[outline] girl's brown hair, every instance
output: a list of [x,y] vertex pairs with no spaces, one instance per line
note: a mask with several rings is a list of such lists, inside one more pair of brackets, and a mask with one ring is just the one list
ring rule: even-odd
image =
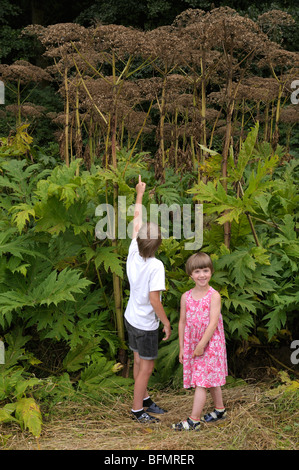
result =
[[140,256],[141,256],[145,259],[152,257],[154,257],[155,253],[161,244],[162,243],[161,232],[159,226],[151,222],[146,222],[148,223],[143,224],[137,235],[137,242]]
[[186,271],[189,276],[191,275],[193,271],[197,269],[210,268],[210,269],[213,274],[214,269],[213,268],[213,264],[211,259],[210,256],[203,252],[198,252],[189,257],[186,263]]

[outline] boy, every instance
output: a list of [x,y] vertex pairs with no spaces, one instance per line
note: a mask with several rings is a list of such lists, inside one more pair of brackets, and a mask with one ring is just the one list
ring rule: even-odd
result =
[[[134,211],[132,240],[129,249],[126,268],[130,286],[130,296],[125,313],[125,323],[128,334],[129,346],[134,354],[134,366],[133,370],[134,382],[134,397],[132,411],[132,417],[141,423],[156,422],[160,420],[151,416],[148,412],[163,414],[165,411],[153,402],[149,396],[147,390],[148,381],[154,368],[154,362],[158,354],[158,335],[159,321],[163,322],[165,335],[163,340],[167,340],[171,333],[171,328],[160,299],[160,291],[165,290],[165,270],[162,262],[153,256],[162,242],[160,230],[155,224],[147,223],[142,226],[142,200],[146,185],[139,174],[139,181],[136,187],[137,196]],[[143,407],[147,408],[146,413]]]

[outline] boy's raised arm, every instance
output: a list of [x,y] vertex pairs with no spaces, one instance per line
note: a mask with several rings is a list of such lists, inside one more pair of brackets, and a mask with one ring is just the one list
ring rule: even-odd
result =
[[133,227],[133,231],[132,238],[136,238],[138,232],[141,227],[142,223],[142,201],[143,195],[145,191],[146,185],[146,183],[142,182],[141,179],[141,175],[139,175],[139,180],[137,185],[136,186],[136,190],[137,194],[136,199],[134,211]]

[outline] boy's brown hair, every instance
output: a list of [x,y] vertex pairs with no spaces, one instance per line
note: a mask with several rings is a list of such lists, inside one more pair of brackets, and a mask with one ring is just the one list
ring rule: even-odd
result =
[[154,257],[155,253],[161,244],[162,243],[161,232],[159,226],[151,222],[148,222],[143,224],[139,231],[137,235],[137,242],[140,256],[141,256],[145,259],[152,257]]
[[209,268],[210,268],[212,274],[214,270],[212,261],[210,257],[210,256],[203,252],[198,252],[189,257],[186,263],[186,273],[190,276],[194,270],[198,269]]

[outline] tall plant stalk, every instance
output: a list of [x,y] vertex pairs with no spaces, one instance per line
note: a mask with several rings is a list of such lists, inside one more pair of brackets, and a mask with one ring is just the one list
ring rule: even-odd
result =
[[[205,49],[206,48],[201,45],[201,73],[202,77],[201,84],[201,115],[202,133],[201,131],[202,139],[201,137],[202,142],[201,143],[206,147],[207,143],[206,120],[206,53]],[[202,155],[202,163],[203,165],[206,155],[204,151],[203,150]],[[198,180],[199,178],[199,168],[198,170]]]
[[[120,354],[120,362],[124,364],[125,362],[125,351],[124,347],[125,335],[123,319],[122,298],[122,285],[121,278],[115,273],[113,273],[113,288],[117,329],[118,333],[118,337],[121,343]],[[112,54],[112,72],[113,80],[112,97],[113,107],[111,115],[111,143],[112,165],[115,171],[118,167],[117,160],[117,118],[117,99],[118,95],[117,82],[115,58],[114,51]],[[113,203],[115,218],[115,235],[117,234],[118,228],[117,222],[118,220],[118,185],[115,181],[113,184]],[[118,250],[118,245],[117,238],[112,239],[112,245],[117,253]]]
[[66,66],[64,69],[64,78],[65,100],[65,124],[64,128],[65,146],[64,153],[66,166],[69,166],[70,161],[69,160],[69,129],[70,113],[69,98],[68,77],[68,70]]
[[[227,89],[226,91],[228,103],[227,109],[226,122],[225,138],[224,143],[222,154],[222,185],[227,193],[227,165],[229,149],[231,143],[232,127],[232,119],[234,107],[233,86],[233,66],[232,62],[233,58],[233,39],[231,36],[230,41],[230,47],[228,52],[224,44],[224,52],[226,56],[227,62],[227,68],[228,72],[227,79]],[[231,229],[231,225],[228,221],[224,223],[224,242],[226,247],[229,248],[230,246]],[[226,29],[226,25],[224,23],[224,29]]]
[[165,70],[163,74],[162,88],[161,95],[161,99],[158,103],[160,113],[159,130],[159,147],[157,153],[158,161],[157,163],[162,175],[163,180],[165,181],[165,151],[164,130],[165,116],[166,110],[165,101],[166,85],[167,71],[165,65]]

